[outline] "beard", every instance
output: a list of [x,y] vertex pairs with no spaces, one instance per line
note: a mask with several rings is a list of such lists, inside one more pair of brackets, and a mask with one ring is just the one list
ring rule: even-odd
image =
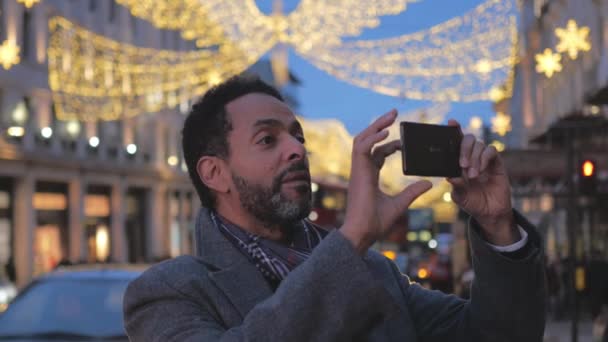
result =
[[240,197],[241,205],[246,210],[258,220],[272,228],[277,227],[282,230],[285,230],[292,225],[308,216],[311,210],[312,204],[312,196],[310,185],[297,187],[297,198],[293,199],[289,198],[281,191],[284,177],[290,172],[297,171],[309,171],[306,162],[299,162],[289,167],[273,179],[272,185],[268,187],[248,181],[234,172],[232,172],[232,178]]

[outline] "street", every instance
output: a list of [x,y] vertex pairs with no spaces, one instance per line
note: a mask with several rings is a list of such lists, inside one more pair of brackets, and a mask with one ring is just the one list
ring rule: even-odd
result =
[[[571,335],[570,331],[571,327],[571,321],[567,320],[560,321],[548,321],[546,327],[545,331],[544,342],[571,342]],[[578,337],[578,342],[583,342],[598,341],[592,339],[593,327],[592,323],[589,319],[579,322],[578,328],[579,332]]]

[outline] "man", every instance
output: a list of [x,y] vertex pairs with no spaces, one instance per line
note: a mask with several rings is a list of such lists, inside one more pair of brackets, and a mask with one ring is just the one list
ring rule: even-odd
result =
[[470,232],[475,277],[470,301],[424,289],[408,280],[389,260],[368,248],[386,232],[415,199],[431,187],[430,181],[421,181],[409,186],[396,196],[387,196],[378,187],[378,177],[385,158],[399,149],[398,140],[375,146],[388,137],[387,129],[397,118],[394,110],[382,116],[354,139],[347,208],[343,226],[329,233],[305,220],[311,208],[311,185],[303,131],[296,118],[276,90],[257,79],[238,76],[207,92],[192,108],[183,128],[183,149],[189,172],[203,205],[197,221],[196,234],[196,256],[182,256],[152,267],[128,287],[124,301],[125,328],[132,341],[529,341],[541,341],[544,327],[544,279],[539,238],[533,227],[511,209],[508,177],[494,147],[486,147],[471,136],[464,136],[461,148],[463,178],[451,179],[454,201],[473,217]]

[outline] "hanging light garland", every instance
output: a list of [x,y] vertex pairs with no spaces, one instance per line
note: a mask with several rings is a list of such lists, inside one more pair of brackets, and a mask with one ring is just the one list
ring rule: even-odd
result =
[[[118,2],[128,7],[134,15],[149,21],[159,28],[178,29],[182,31],[184,38],[189,39],[205,38],[207,30],[197,30],[201,25],[214,26],[218,22],[225,32],[246,51],[259,51],[257,45],[264,43],[286,43],[296,46],[315,46],[321,44],[338,44],[343,36],[358,36],[363,29],[377,27],[380,22],[379,17],[385,15],[394,15],[406,10],[407,4],[420,0],[370,0],[363,2],[356,0],[325,1],[317,0],[301,0],[296,9],[287,16],[278,12],[268,15],[262,14],[254,0],[226,1],[222,0],[182,0],[178,1],[172,0],[118,0]],[[200,20],[201,16],[208,20]]]
[[49,85],[52,91],[57,117],[63,120],[113,120],[146,112],[155,112],[167,108],[172,108],[194,97],[202,94],[211,86],[226,78],[245,70],[252,62],[235,47],[227,43],[217,48],[183,52],[143,48],[118,42],[96,34],[81,27],[62,17],[54,17],[49,21],[50,37],[48,51]]
[[[517,60],[515,44],[517,31],[514,9],[512,1],[490,0],[463,16],[453,19],[424,31],[395,38],[372,41],[362,41],[346,42],[337,46],[311,48],[310,50],[295,46],[298,53],[320,68],[345,81],[389,95],[418,100],[449,101],[470,101],[487,100],[496,95],[499,88],[509,77],[512,72],[512,67]],[[503,96],[510,96],[512,84],[503,89]]]
[[132,15],[148,21],[156,27],[160,29],[173,30],[180,30],[182,38],[186,40],[195,40],[197,47],[206,47],[223,44],[226,40],[224,32],[220,26],[210,21],[206,9],[202,6],[200,0],[183,0],[179,1],[171,0],[115,0],[120,4],[130,9]]
[[379,16],[400,13],[414,0],[378,0],[363,2],[348,0],[329,2],[317,0],[302,0],[296,10],[286,16],[276,12],[272,15],[261,14],[254,0],[229,1],[203,0],[117,0],[135,15],[150,21],[159,28],[181,30],[183,38],[196,40],[201,50],[185,52],[145,49],[107,39],[77,26],[62,18],[52,19],[50,23],[51,33],[49,48],[49,83],[53,92],[58,117],[68,119],[109,120],[172,107],[204,92],[209,86],[244,70],[277,44],[292,44],[297,52],[318,67],[347,82],[385,94],[419,100],[445,101],[471,101],[510,96],[512,85],[512,65],[516,62],[515,45],[516,30],[513,0],[489,0],[463,16],[452,19],[427,30],[390,39],[342,41],[344,37],[360,34],[362,29],[378,26]]
[[[218,23],[232,40],[248,55],[261,56],[278,43],[291,44],[298,53],[318,67],[347,82],[385,94],[419,100],[448,101],[469,101],[486,100],[497,94],[497,89],[508,77],[516,58],[514,41],[517,33],[514,0],[488,0],[464,16],[455,18],[425,31],[390,39],[367,41],[344,42],[345,37],[359,35],[363,29],[377,27],[380,16],[397,14],[405,10],[412,0],[377,0],[364,2],[352,0],[330,2],[317,0],[302,0],[296,9],[286,16],[275,12],[271,15],[261,13],[254,0],[229,1],[217,0],[198,1],[199,12],[206,14],[210,23]],[[119,0],[135,13],[154,22],[154,6],[151,1]],[[172,23],[156,24],[160,27],[180,28],[183,32],[189,27],[188,20],[177,20],[187,15],[173,9],[174,16],[166,16]],[[196,6],[195,0],[173,1],[172,9]],[[510,86],[503,89],[503,96],[510,96]]]
[[17,0],[17,2],[22,4],[28,9],[32,7],[37,3],[41,1],[42,0]]

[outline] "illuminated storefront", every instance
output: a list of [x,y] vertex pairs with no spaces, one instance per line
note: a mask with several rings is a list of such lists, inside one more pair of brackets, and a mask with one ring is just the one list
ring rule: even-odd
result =
[[108,186],[97,186],[89,185],[87,193],[85,197],[85,235],[87,250],[87,262],[103,262],[108,261],[110,254],[111,237],[109,228],[111,223],[110,222],[111,209],[110,202],[110,194],[111,188]]
[[33,274],[38,275],[51,271],[54,268],[62,261],[68,258],[69,244],[69,240],[67,216],[68,205],[67,192],[67,185],[62,183],[38,182],[36,185],[36,191],[33,198],[33,205],[36,217],[36,223],[34,233],[34,238],[33,251],[34,255]]

